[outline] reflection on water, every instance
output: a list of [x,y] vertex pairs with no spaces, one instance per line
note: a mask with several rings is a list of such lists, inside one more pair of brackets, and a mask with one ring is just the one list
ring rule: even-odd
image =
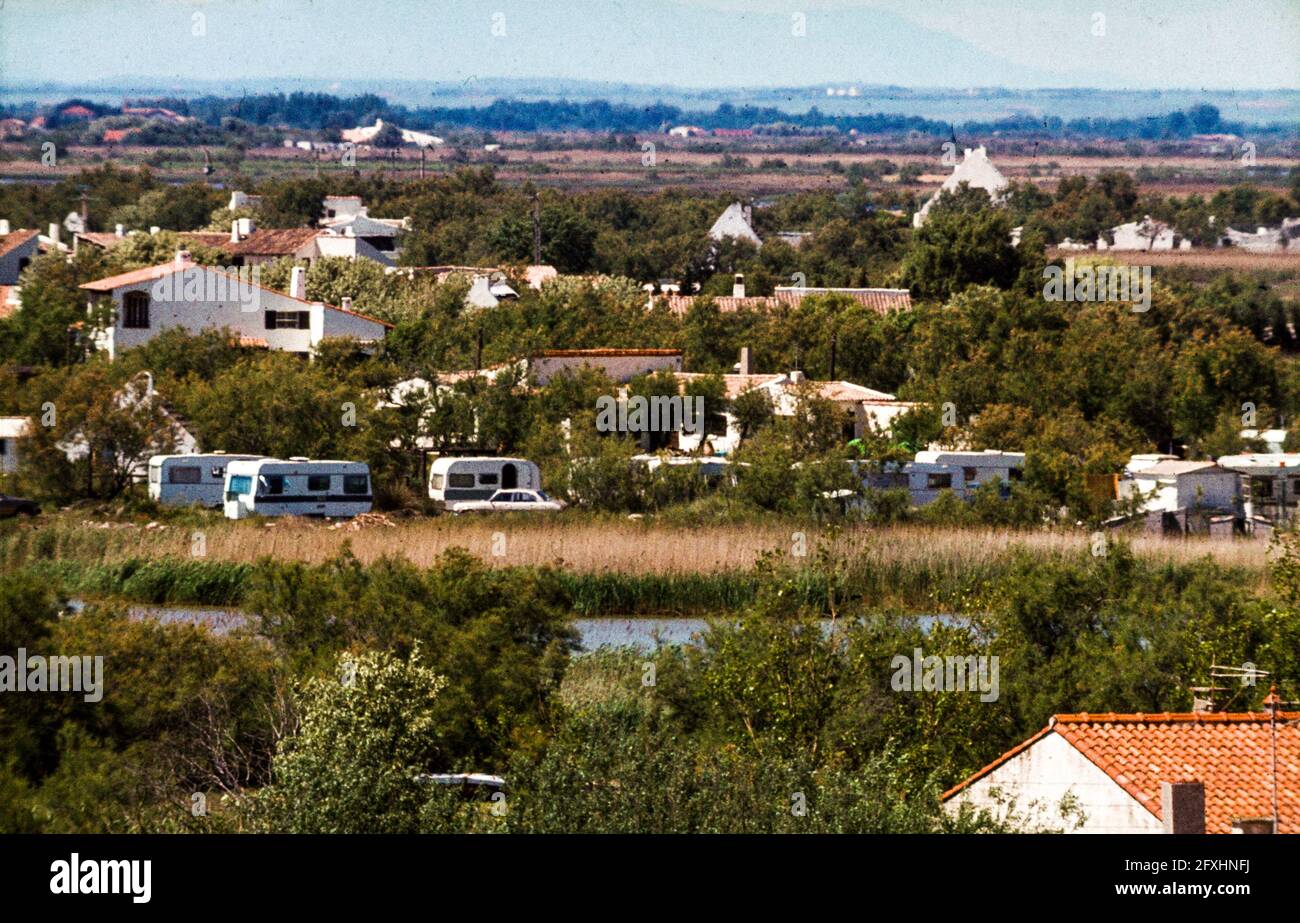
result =
[[[710,625],[706,619],[690,617],[646,618],[603,617],[574,619],[573,624],[579,635],[580,648],[585,652],[606,648],[633,648],[641,650],[653,650],[662,646],[698,644]],[[217,634],[224,634],[246,625],[249,619],[245,613],[231,609],[176,606],[128,605],[127,610],[130,619],[151,619],[162,624],[204,624]],[[963,617],[949,614],[916,615],[923,632],[928,632],[937,623],[960,625],[966,621]],[[80,611],[86,604],[80,600],[74,600],[68,605],[75,611]],[[828,620],[823,623],[824,630],[830,631],[832,623]]]

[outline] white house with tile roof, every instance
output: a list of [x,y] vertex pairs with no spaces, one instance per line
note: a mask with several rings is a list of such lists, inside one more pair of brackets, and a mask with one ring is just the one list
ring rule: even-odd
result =
[[228,328],[241,344],[311,355],[325,338],[351,338],[366,343],[382,340],[391,324],[342,307],[305,300],[305,268],[294,267],[289,295],[273,290],[244,277],[192,262],[187,251],[180,251],[173,261],[86,283],[80,287],[88,293],[88,310],[94,320],[104,306],[112,309],[107,324],[95,328],[91,337],[96,348],[107,351],[111,360],[122,350],[144,344],[167,329],[181,328],[191,333]]

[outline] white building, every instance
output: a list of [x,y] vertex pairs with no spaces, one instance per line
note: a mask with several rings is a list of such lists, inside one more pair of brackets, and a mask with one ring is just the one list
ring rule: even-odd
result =
[[1190,250],[1192,246],[1190,241],[1175,232],[1169,225],[1146,216],[1140,221],[1129,222],[1109,229],[1110,242],[1104,234],[1096,242],[1096,250],[1152,251]]
[[[964,804],[1006,820],[1013,810],[1023,827],[1055,826],[1069,833],[1231,833],[1253,819],[1272,816],[1273,783],[1270,716],[1266,713],[1105,714],[1056,715],[1042,730],[941,795],[945,811],[956,813]],[[1300,713],[1280,713],[1277,728],[1279,834],[1300,832]],[[1065,821],[1058,811],[1067,798],[1075,803],[1083,821],[1078,827]]]
[[973,149],[965,148],[962,162],[955,166],[953,172],[913,216],[913,226],[919,228],[924,224],[931,209],[942,194],[946,192],[956,192],[961,183],[965,182],[973,189],[983,189],[994,203],[999,202],[1009,183],[989,160],[985,146],[981,146]]
[[[342,131],[341,136],[344,141],[356,144],[369,144],[384,128],[386,123],[381,119],[377,119],[373,126],[360,126]],[[438,146],[444,143],[442,138],[426,133],[408,129],[399,129],[403,143],[412,144],[422,147]]]
[[10,231],[8,220],[0,221],[0,285],[11,286],[18,284],[20,274],[37,255],[40,243],[39,231],[32,230],[21,230]]
[[93,344],[115,358],[120,351],[145,343],[166,329],[181,328],[191,333],[228,328],[241,344],[310,355],[325,338],[351,338],[366,344],[383,339],[391,324],[347,309],[305,300],[305,268],[294,267],[290,295],[274,291],[239,276],[192,262],[187,251],[179,251],[173,262],[136,270],[81,285],[88,293],[88,310],[94,319],[98,308],[111,307],[107,325],[93,329]]
[[727,238],[738,239],[752,243],[756,247],[761,247],[762,242],[752,227],[752,207],[736,202],[726,208],[709,230],[709,237],[717,242]]
[[1294,519],[1300,494],[1300,453],[1253,453],[1219,457],[1218,465],[1244,477],[1244,511],[1248,521],[1260,518],[1273,522],[1288,522]]
[[1194,509],[1235,510],[1239,493],[1239,476],[1236,471],[1228,470],[1211,461],[1186,461],[1162,457],[1148,464],[1148,457],[1134,456],[1127,469],[1128,475],[1118,483],[1119,500],[1137,496],[1144,497],[1143,512],[1174,512]]

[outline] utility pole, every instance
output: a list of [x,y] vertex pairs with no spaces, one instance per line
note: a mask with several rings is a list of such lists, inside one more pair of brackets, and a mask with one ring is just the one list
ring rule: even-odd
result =
[[426,147],[425,145],[420,145],[420,171],[419,175],[421,180],[425,179],[425,169]]

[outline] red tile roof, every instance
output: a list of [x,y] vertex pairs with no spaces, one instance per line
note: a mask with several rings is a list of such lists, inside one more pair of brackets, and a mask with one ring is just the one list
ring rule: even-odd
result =
[[[943,794],[945,801],[1051,733],[1056,733],[1096,765],[1157,818],[1162,817],[1160,782],[1195,780],[1205,785],[1206,829],[1208,833],[1229,833],[1234,818],[1272,816],[1272,769],[1270,721],[1268,713],[1194,713],[1106,714],[1066,714],[1054,716],[1047,727]],[[1300,833],[1300,712],[1281,713],[1277,727],[1277,781],[1280,833]]]
[[0,237],[0,258],[13,250],[31,240],[39,237],[39,231],[18,229]]
[[682,355],[682,351],[677,349],[631,349],[609,348],[592,348],[590,349],[565,349],[543,350],[533,355],[537,358],[586,358],[609,357],[678,357]]
[[[812,295],[831,294],[845,295],[859,304],[883,314],[911,309],[910,293],[906,290],[884,289],[847,289],[843,290],[807,289],[802,291],[792,290],[777,291],[773,296],[753,296],[749,297],[719,296],[711,297],[721,313],[730,313],[744,309],[762,311],[797,308],[805,297]],[[682,315],[689,310],[694,300],[693,296],[679,295],[669,295],[665,300],[670,313]],[[706,300],[708,296],[695,296]]]
[[227,240],[222,246],[223,250],[232,255],[291,255],[325,232],[315,228],[289,228],[285,229],[261,229],[253,231],[249,236],[237,243]]

